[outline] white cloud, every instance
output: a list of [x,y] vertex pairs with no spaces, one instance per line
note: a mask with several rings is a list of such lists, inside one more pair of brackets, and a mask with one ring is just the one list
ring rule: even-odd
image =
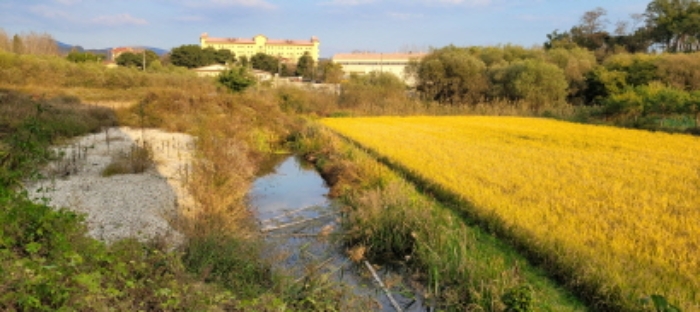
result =
[[134,17],[129,14],[124,13],[124,14],[111,15],[107,16],[105,15],[96,17],[90,20],[92,23],[97,24],[110,26],[127,25],[145,25],[149,23],[145,19]]
[[29,11],[34,14],[45,18],[67,20],[71,19],[70,14],[64,11],[60,10],[44,5],[37,5],[29,7]]
[[320,5],[324,5],[343,6],[354,6],[367,4],[375,2],[375,0],[331,0],[333,1],[325,2],[321,2]]

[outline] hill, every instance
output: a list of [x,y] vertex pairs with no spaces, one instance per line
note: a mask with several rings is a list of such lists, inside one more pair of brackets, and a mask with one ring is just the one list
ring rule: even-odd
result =
[[[85,49],[79,45],[74,45],[66,43],[60,41],[56,41],[57,46],[58,45],[60,53],[63,55],[67,54],[75,49],[80,52],[91,52],[95,54],[100,54],[108,56],[110,55],[110,51],[115,47],[109,47],[101,49]],[[151,51],[155,52],[157,55],[162,56],[168,53],[170,51],[165,49],[155,47],[143,46],[135,46],[135,48],[144,48]]]

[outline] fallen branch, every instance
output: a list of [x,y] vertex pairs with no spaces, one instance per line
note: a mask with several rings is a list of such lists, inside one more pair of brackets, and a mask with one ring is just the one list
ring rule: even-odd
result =
[[403,310],[395,300],[389,291],[381,280],[376,272],[372,266],[369,262],[365,260],[364,263],[368,269],[369,269],[373,276],[376,281],[385,293],[390,301],[392,305],[396,310],[396,311],[403,312]]

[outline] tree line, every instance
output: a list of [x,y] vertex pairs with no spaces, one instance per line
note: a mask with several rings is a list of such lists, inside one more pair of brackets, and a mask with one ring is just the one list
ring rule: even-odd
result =
[[[599,117],[637,127],[647,127],[651,124],[671,118],[693,120],[696,127],[700,122],[700,37],[700,3],[695,0],[653,0],[643,15],[634,15],[638,20],[643,16],[645,24],[632,32],[625,31],[627,23],[618,23],[615,36],[605,32],[605,10],[600,8],[584,13],[580,23],[567,32],[548,34],[548,40],[542,48],[526,48],[510,45],[491,47],[463,47],[449,46],[434,50],[421,60],[411,62],[405,72],[417,80],[416,90],[424,100],[451,105],[471,105],[503,101],[527,104],[534,111],[545,111],[568,103],[581,107],[596,107],[595,114]],[[663,53],[652,53],[655,47]]]
[[600,60],[607,54],[625,51],[630,53],[643,52],[654,50],[665,52],[694,52],[700,50],[700,3],[696,0],[653,0],[648,4],[645,12],[631,15],[629,21],[620,20],[615,23],[614,31],[610,32],[606,28],[610,22],[606,19],[607,11],[599,7],[584,14],[581,18],[579,24],[564,32],[555,31],[547,35],[548,40],[545,44],[545,48],[580,46],[595,52]]
[[58,45],[51,35],[45,33],[41,34],[33,32],[26,34],[16,34],[13,36],[8,35],[4,30],[0,28],[0,51],[12,52],[18,54],[49,55],[58,55],[59,53]]

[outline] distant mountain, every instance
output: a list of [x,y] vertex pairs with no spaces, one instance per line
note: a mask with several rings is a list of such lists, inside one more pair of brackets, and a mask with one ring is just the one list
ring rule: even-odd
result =
[[[67,54],[74,50],[81,52],[90,52],[95,54],[99,54],[106,55],[108,58],[113,48],[112,47],[101,49],[84,49],[82,46],[69,44],[58,41],[56,41],[59,48],[60,54]],[[162,56],[170,52],[168,50],[154,47],[144,46],[134,46],[134,48],[141,48],[149,50],[155,52],[157,55]]]

